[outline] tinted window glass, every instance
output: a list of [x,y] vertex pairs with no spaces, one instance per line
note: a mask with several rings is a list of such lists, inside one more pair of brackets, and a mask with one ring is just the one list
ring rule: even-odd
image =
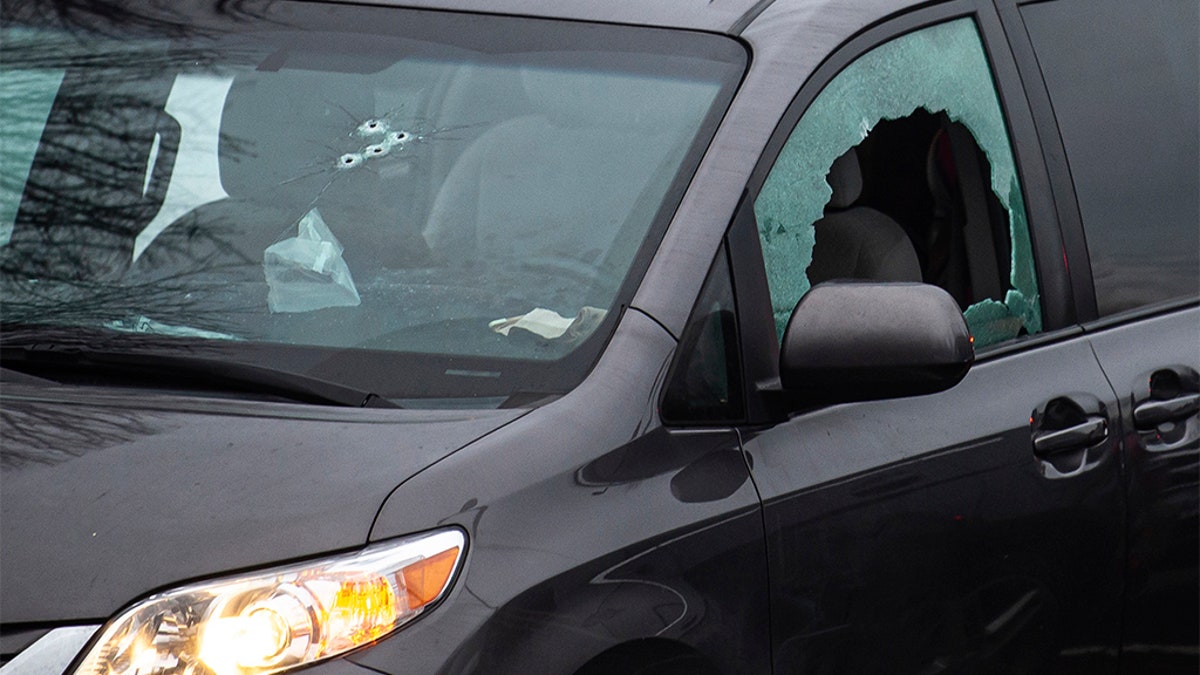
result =
[[733,292],[727,257],[722,249],[711,269],[705,287],[680,341],[679,355],[669,375],[661,409],[663,417],[669,421],[734,421],[743,418],[744,406],[740,362],[738,358],[737,333]]
[[1200,128],[1197,57],[1199,4],[1184,0],[1061,0],[1027,6],[1021,10],[1048,88],[1069,161],[1090,254],[1099,310],[1102,315],[1194,294],[1200,289],[1200,194],[1198,135]]

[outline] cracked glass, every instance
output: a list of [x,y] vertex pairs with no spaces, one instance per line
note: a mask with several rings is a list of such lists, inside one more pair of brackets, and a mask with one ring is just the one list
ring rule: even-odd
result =
[[[52,16],[25,5],[5,6],[0,38],[0,100],[5,136],[0,204],[0,293],[6,337],[54,328],[115,349],[205,347],[244,359],[285,359],[287,368],[368,381],[372,390],[407,398],[467,391],[492,396],[516,389],[561,391],[591,365],[633,285],[682,190],[745,65],[745,51],[731,39],[672,31],[308,2],[180,2],[119,3]],[[411,363],[445,362],[433,384],[383,373],[373,354],[412,355]]]
[[[921,30],[890,40],[855,60],[824,88],[798,122],[775,163],[754,205],[777,329],[780,336],[796,303],[811,286],[814,271],[829,261],[813,261],[822,222],[832,242],[836,211],[839,230],[863,251],[883,236],[879,218],[894,219],[913,246],[916,259],[893,264],[880,280],[922,281],[942,285],[948,273],[935,261],[960,256],[959,287],[953,290],[979,347],[1042,330],[1038,290],[1023,198],[1001,108],[975,23],[965,18]],[[835,161],[853,149],[863,175],[830,175]],[[921,207],[887,195],[892,186],[907,185],[926,202]],[[964,212],[957,223],[935,225],[942,211]],[[913,148],[909,164],[889,160],[897,148]],[[858,273],[848,264],[837,276],[871,278],[860,263]],[[1002,278],[992,280],[981,268],[996,268]],[[842,196],[832,199],[840,180]]]

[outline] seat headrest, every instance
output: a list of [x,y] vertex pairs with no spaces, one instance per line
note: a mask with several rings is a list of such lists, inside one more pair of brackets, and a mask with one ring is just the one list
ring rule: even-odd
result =
[[863,188],[863,180],[856,149],[852,147],[833,162],[826,179],[832,190],[832,195],[827,206],[834,209],[846,209],[855,203],[861,195]]
[[868,207],[861,206],[826,215],[814,224],[815,240],[811,263],[806,273],[812,285],[832,279],[847,278],[880,281],[922,281],[921,268],[913,244],[901,226],[885,214]]

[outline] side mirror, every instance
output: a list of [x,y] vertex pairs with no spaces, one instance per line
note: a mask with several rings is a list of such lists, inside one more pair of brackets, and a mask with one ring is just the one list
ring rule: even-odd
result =
[[791,315],[783,339],[780,356],[780,380],[785,391],[823,402],[871,400],[925,394],[946,390],[962,380],[974,360],[972,340],[960,310],[953,298],[939,287],[917,283],[834,281],[816,285],[801,299]]

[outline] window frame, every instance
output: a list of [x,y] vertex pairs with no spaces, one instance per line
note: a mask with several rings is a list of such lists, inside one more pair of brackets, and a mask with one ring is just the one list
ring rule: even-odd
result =
[[743,350],[742,361],[748,393],[746,410],[751,420],[776,420],[781,412],[761,394],[779,391],[779,351],[765,268],[753,207],[769,174],[792,131],[822,90],[852,62],[884,43],[911,32],[961,18],[973,19],[979,32],[1007,128],[1017,174],[1023,194],[1041,300],[1043,332],[1028,337],[1011,340],[980,351],[979,362],[1078,334],[1075,296],[1063,255],[1065,247],[1043,153],[1026,93],[999,16],[991,0],[953,0],[948,3],[916,9],[881,19],[841,44],[802,84],[777,124],[752,173],[727,236]]

